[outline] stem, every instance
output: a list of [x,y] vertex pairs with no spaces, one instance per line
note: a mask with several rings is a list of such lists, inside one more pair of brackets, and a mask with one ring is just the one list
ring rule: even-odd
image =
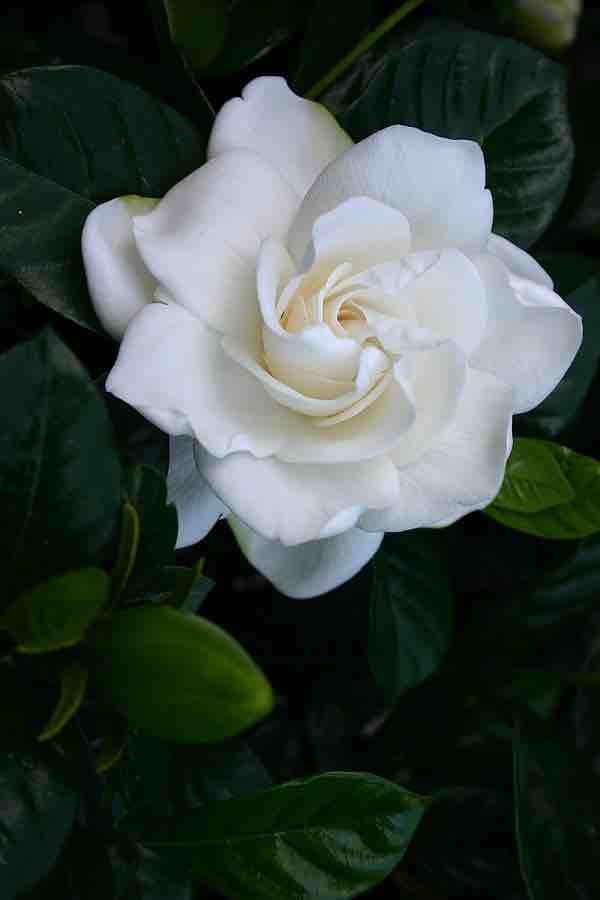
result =
[[307,92],[306,98],[314,100],[318,97],[348,69],[349,69],[356,60],[372,47],[410,13],[423,4],[426,0],[407,0],[399,8],[384,19],[378,26],[359,41],[351,51],[347,54]]

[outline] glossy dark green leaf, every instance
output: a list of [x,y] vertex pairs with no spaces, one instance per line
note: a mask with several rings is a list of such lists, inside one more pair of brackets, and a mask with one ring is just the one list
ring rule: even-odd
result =
[[14,900],[47,874],[56,861],[73,823],[77,807],[77,796],[68,779],[65,763],[47,748],[36,752],[5,753],[0,756],[0,794],[2,801],[0,808],[0,892],[3,900]]
[[334,111],[355,141],[389,125],[401,123],[446,137],[472,139],[481,144],[485,155],[488,185],[494,198],[494,231],[527,248],[544,232],[557,210],[568,185],[573,157],[573,148],[566,103],[564,74],[561,67],[536,51],[512,40],[470,30],[450,21],[430,19],[421,29],[403,32],[387,42],[381,42],[322,99]]
[[202,4],[196,0],[163,0],[166,12],[170,34],[174,43],[194,68],[201,69],[212,61],[223,45],[227,33],[228,21],[228,5],[226,0],[203,0]]
[[571,425],[577,416],[596,373],[600,356],[600,265],[597,259],[573,253],[538,254],[539,260],[555,281],[555,290],[584,320],[583,341],[573,363],[557,387],[538,407],[525,415],[516,417],[514,423],[517,430],[524,428],[542,437],[555,438]]
[[511,454],[507,463],[504,479],[500,492],[493,501],[494,507],[511,512],[522,513],[536,513],[574,500],[575,494],[560,465],[561,452],[559,446],[543,441],[518,437],[514,442]]
[[299,60],[291,78],[291,83],[294,90],[301,94],[305,93],[343,57],[360,39],[368,29],[373,19],[374,3],[370,1],[349,4],[341,0],[313,0],[299,52]]
[[240,900],[274,900],[282,897],[315,898],[333,900],[355,896],[382,880],[403,856],[424,811],[423,799],[373,775],[358,773],[328,773],[307,780],[291,782],[260,793],[240,796],[203,807],[165,822],[161,827],[141,837],[143,843],[168,860],[178,871],[191,871],[194,880]]
[[174,506],[167,503],[167,495],[165,479],[158,471],[147,465],[135,465],[126,474],[126,488],[128,500],[137,512],[139,523],[139,538],[135,561],[129,575],[126,591],[126,596],[135,596],[155,585],[164,566],[173,564],[175,543],[177,536],[177,514]]
[[120,499],[120,466],[113,444],[112,432],[102,400],[77,359],[51,332],[45,331],[31,341],[19,345],[0,357],[0,389],[3,399],[0,409],[0,502],[3,512],[0,530],[0,557],[4,574],[3,599],[4,605],[37,583],[59,573],[103,561],[118,526]]
[[598,608],[600,593],[600,537],[594,536],[581,541],[572,556],[556,569],[545,574],[534,588],[520,604],[520,614],[530,627],[541,627],[558,623],[571,617],[588,613]]
[[[569,540],[587,537],[600,531],[600,463],[592,458],[576,453],[565,447],[548,442],[520,439],[515,442],[515,458],[530,456],[532,446],[539,443],[551,452],[563,475],[573,491],[573,496],[566,501],[535,512],[519,511],[514,505],[514,490],[512,499],[513,507],[502,506],[495,501],[485,509],[485,513],[506,526],[544,538]],[[533,460],[530,467],[532,471],[537,461]],[[548,487],[546,482],[545,489],[548,496]],[[530,464],[525,460],[525,469]],[[522,453],[520,447],[526,448]]]
[[273,703],[272,689],[264,676],[245,651],[234,639],[208,620],[188,615],[167,607],[145,606],[123,611],[98,624],[90,636],[94,673],[98,688],[114,706],[134,724],[150,734],[165,740],[184,743],[201,743],[222,740],[247,728],[269,712]]
[[110,587],[109,578],[103,570],[92,568],[85,568],[52,578],[20,596],[0,617],[0,626],[10,632],[20,653],[43,653],[73,646],[82,640],[87,630],[108,604]]
[[516,830],[522,872],[531,900],[592,900],[597,894],[600,883],[597,861],[600,855],[600,778],[584,765],[557,736],[539,723],[522,722],[516,733],[514,751]]
[[38,737],[39,741],[49,740],[59,733],[76,713],[82,702],[86,691],[88,670],[76,660],[61,671],[60,682],[60,694],[59,699],[50,719]]
[[204,161],[205,135],[201,135],[181,116],[139,88],[100,71],[77,66],[25,69],[0,80],[0,271],[27,289],[37,300],[78,323],[92,329],[101,329],[88,298],[80,251],[82,225],[95,204],[125,194],[159,196]]
[[226,37],[223,46],[206,70],[206,74],[212,77],[232,74],[254,63],[286,41],[293,35],[303,14],[302,5],[292,0],[233,0],[228,4],[229,12]]
[[369,658],[371,667],[388,701],[393,702],[405,691],[427,678],[439,665],[450,645],[453,631],[453,598],[446,566],[445,549],[437,536],[421,531],[387,538],[375,561],[370,616],[369,639]]

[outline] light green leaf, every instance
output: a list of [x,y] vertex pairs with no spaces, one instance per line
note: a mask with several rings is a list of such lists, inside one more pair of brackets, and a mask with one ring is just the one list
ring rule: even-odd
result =
[[371,667],[388,701],[395,702],[402,693],[424,680],[438,667],[450,645],[453,632],[453,598],[445,562],[444,549],[437,536],[421,531],[387,538],[374,563],[374,577],[371,598],[369,636],[369,660]]
[[127,500],[123,506],[122,512],[121,533],[117,558],[112,574],[113,588],[113,594],[117,599],[125,588],[134,565],[138,549],[140,529],[139,518],[135,508]]
[[509,39],[471,30],[449,20],[431,18],[417,29],[402,29],[399,34],[377,44],[322,99],[355,141],[395,123],[413,126],[444,137],[476,140],[482,147],[486,161],[487,183],[494,198],[494,231],[527,248],[547,229],[564,196],[569,181],[574,153],[566,101],[564,69],[533,49]]
[[505,475],[501,490],[494,500],[494,506],[501,509],[521,513],[535,513],[573,500],[576,494],[563,473],[559,460],[562,455],[558,446],[548,442],[524,438],[517,438],[514,443],[512,451],[506,467]]
[[44,653],[72,646],[81,641],[87,630],[108,603],[110,585],[108,576],[101,569],[90,568],[78,570],[52,578],[19,597],[4,613],[0,619],[0,626],[9,631],[16,643],[19,651],[25,653]]
[[48,740],[58,734],[61,730],[79,709],[84,697],[87,683],[88,673],[87,669],[78,662],[74,662],[61,670],[60,696],[59,700],[50,719],[38,737],[39,742]]
[[142,606],[117,613],[99,624],[90,635],[90,647],[97,687],[115,707],[135,725],[150,734],[163,739],[183,743],[198,743],[218,741],[248,728],[270,711],[273,704],[272,690],[265,677],[242,647],[219,627],[205,619],[180,612],[168,607]]
[[284,897],[336,900],[357,896],[382,880],[402,858],[424,811],[426,800],[369,773],[328,773],[305,780],[292,782],[258,793],[245,795],[205,806],[176,818],[165,820],[162,826],[141,836],[141,841],[181,871],[189,870],[198,882],[238,900],[279,900]]
[[[519,448],[523,441],[527,442],[526,454],[531,452],[531,444],[542,444],[551,452],[572,492],[572,498],[532,512],[518,510],[515,506],[511,508],[498,504],[496,500],[484,510],[487,515],[506,526],[544,538],[567,540],[587,537],[600,530],[600,462],[559,445],[528,439],[520,439],[516,442],[517,454],[521,452]],[[536,485],[538,502],[542,496],[550,496],[544,475],[544,486]],[[534,492],[530,485],[527,489],[521,484],[522,490],[528,490],[531,497]],[[514,502],[517,496],[514,490],[509,496]]]

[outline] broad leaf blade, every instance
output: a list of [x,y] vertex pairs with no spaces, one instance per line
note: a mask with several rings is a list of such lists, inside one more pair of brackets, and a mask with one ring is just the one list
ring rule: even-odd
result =
[[4,604],[40,581],[59,573],[102,561],[114,536],[118,523],[120,500],[120,468],[106,411],[99,394],[76,358],[51,332],[45,331],[31,341],[19,345],[0,357],[0,388],[3,399],[0,409],[0,502],[3,512],[0,534],[0,557],[5,574]]
[[328,773],[313,778],[288,783],[258,794],[250,794],[207,806],[165,822],[162,828],[142,838],[142,842],[168,860],[177,868],[190,869],[196,881],[241,900],[279,900],[282,896],[339,900],[357,895],[382,880],[401,859],[423,814],[424,800],[391,783],[372,775],[359,773]]
[[342,125],[356,141],[392,124],[405,124],[449,138],[471,139],[481,144],[486,162],[487,182],[494,198],[494,231],[527,248],[545,231],[558,208],[568,185],[574,153],[566,103],[565,79],[562,68],[533,49],[512,40],[471,30],[449,21],[432,19],[420,28],[380,44],[341,82],[336,84],[322,100],[339,116]]
[[453,631],[453,598],[445,563],[444,548],[436,538],[421,531],[388,539],[375,559],[370,615],[369,640],[369,659],[371,667],[389,702],[394,702],[404,692],[427,678],[439,665],[450,645]]
[[168,607],[142,606],[119,612],[97,626],[89,637],[97,686],[113,705],[134,724],[149,734],[166,740],[183,743],[215,742],[231,736],[254,724],[271,710],[273,702],[272,690],[265,677],[241,646],[230,636],[208,620],[180,612]]
[[137,87],[98,70],[74,65],[27,69],[0,79],[0,270],[26,288],[38,301],[87,328],[101,330],[88,298],[80,250],[83,223],[95,204],[126,194],[159,196],[204,161],[205,138],[189,122],[165,105]]
[[507,464],[503,483],[500,491],[494,500],[494,505],[504,510],[520,513],[535,513],[572,501],[576,495],[564,473],[558,460],[561,449],[550,443],[531,439],[521,438],[515,440],[511,454]]
[[74,571],[54,578],[40,584],[17,599],[0,618],[0,625],[8,630],[16,641],[18,650],[25,653],[43,653],[73,646],[83,639],[86,631],[109,602],[109,578],[101,569],[89,568]]
[[597,860],[600,854],[600,783],[595,773],[585,771],[581,764],[556,736],[536,723],[529,722],[517,728],[514,747],[514,771],[517,838],[522,872],[528,889],[530,900],[580,900],[594,897],[599,883]]
[[6,753],[0,759],[0,794],[2,801],[0,812],[0,831],[2,835],[2,858],[0,862],[0,886],[3,900],[13,900],[45,876],[55,863],[73,823],[77,807],[77,796],[69,782],[65,764],[47,749],[41,749],[35,753]]
[[[600,463],[592,458],[576,453],[568,448],[546,442],[521,439],[515,442],[515,454],[521,455],[520,446],[542,444],[552,453],[572,491],[573,496],[569,499],[532,512],[520,508],[503,506],[495,501],[485,509],[485,513],[506,526],[540,537],[559,540],[570,540],[587,537],[600,531]],[[548,496],[548,486],[545,482],[545,496]],[[516,497],[513,491],[512,500]]]

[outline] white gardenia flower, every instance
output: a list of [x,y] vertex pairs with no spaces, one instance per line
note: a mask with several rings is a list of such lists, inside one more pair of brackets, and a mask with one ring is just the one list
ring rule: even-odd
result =
[[261,77],[248,84],[240,98],[227,102],[215,120],[206,164],[175,186],[160,202],[124,197],[98,206],[88,217],[83,236],[83,252],[92,300],[104,327],[123,343],[106,387],[172,436],[168,491],[179,513],[179,548],[198,541],[225,514],[249,560],[287,596],[304,597],[327,592],[352,576],[375,554],[385,532],[444,525],[488,504],[500,489],[511,444],[511,416],[537,406],[559,382],[576,354],[582,335],[581,319],[553,292],[551,279],[529,255],[491,231],[493,211],[481,148],[474,142],[443,139],[403,125],[389,127],[354,145],[323,107],[295,96],[282,78]]

